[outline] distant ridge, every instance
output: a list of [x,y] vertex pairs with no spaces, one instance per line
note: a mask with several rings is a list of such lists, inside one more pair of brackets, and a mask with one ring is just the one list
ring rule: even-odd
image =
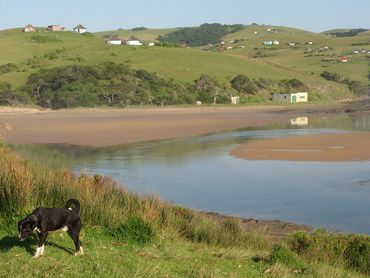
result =
[[335,29],[329,30],[322,32],[322,34],[338,36],[339,37],[348,37],[355,36],[359,34],[370,30],[370,29],[356,28],[352,29]]

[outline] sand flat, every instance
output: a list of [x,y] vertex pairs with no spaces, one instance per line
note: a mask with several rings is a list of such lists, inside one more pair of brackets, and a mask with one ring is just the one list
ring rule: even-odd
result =
[[290,120],[290,115],[285,113],[273,113],[280,110],[284,107],[264,106],[246,106],[242,107],[200,107],[182,108],[176,107],[131,109],[112,109],[106,108],[75,109],[51,111],[43,111],[43,113],[0,113],[0,121],[8,127],[0,132],[7,143],[16,144],[47,143],[61,143],[96,146],[108,146],[155,140],[186,137],[252,126],[261,126],[273,123],[284,122]]
[[356,132],[354,133],[332,134],[292,137],[267,140],[259,141],[245,144],[238,146],[231,151],[230,155],[251,160],[278,160],[301,161],[325,161],[329,162],[340,161],[370,161],[370,132]]

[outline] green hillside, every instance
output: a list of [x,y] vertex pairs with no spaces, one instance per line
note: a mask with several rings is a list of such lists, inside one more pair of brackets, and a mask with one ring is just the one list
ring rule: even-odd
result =
[[[369,71],[369,54],[354,54],[353,50],[364,49],[370,52],[370,31],[364,32],[352,37],[331,37],[324,34],[319,34],[297,29],[278,26],[256,25],[251,25],[236,33],[231,34],[223,38],[233,49],[227,51],[227,54],[241,56],[248,58],[257,58],[262,63],[267,63],[286,68],[294,69],[295,71],[316,76],[325,70],[336,72],[352,79],[360,81],[365,84],[369,83],[368,75]],[[267,40],[276,40],[281,43],[277,46],[266,46],[262,43]],[[341,63],[339,59],[343,56],[349,57],[349,63]],[[319,50],[324,46],[328,46],[329,50]],[[242,41],[237,43],[228,43],[236,40]],[[289,46],[290,41],[296,44],[293,46]],[[246,48],[240,48],[242,44]],[[273,28],[272,32],[267,30]],[[312,44],[307,44],[310,40]]]
[[[222,38],[227,43],[223,49],[217,45],[192,48],[148,46],[144,45],[140,47],[118,46],[105,44],[104,36],[116,34],[124,38],[134,35],[145,42],[152,41],[157,37],[172,32],[178,29],[150,29],[138,31],[124,30],[117,30],[83,35],[79,35],[72,32],[47,32],[23,33],[20,28],[0,31],[0,82],[8,82],[15,88],[19,88],[24,85],[31,74],[40,70],[70,65],[83,65],[95,66],[105,62],[124,63],[134,70],[142,69],[156,74],[163,79],[173,79],[179,82],[192,83],[202,75],[206,74],[214,79],[228,91],[233,91],[229,82],[236,76],[241,74],[253,79],[263,78],[277,82],[284,79],[297,79],[303,82],[315,95],[324,100],[338,99],[354,95],[345,84],[341,84],[323,79],[320,75],[323,71],[328,71],[338,73],[351,80],[360,81],[364,85],[368,85],[369,60],[369,54],[354,55],[353,51],[357,49],[370,49],[370,32],[365,32],[353,37],[331,37],[298,29],[279,26],[255,25],[249,25]],[[262,45],[265,40],[278,40],[280,45],[268,46]],[[344,55],[349,57],[349,63],[340,63],[339,58]],[[328,45],[329,50],[323,51],[319,50],[324,45]],[[293,47],[287,46],[289,42],[299,43]],[[304,44],[312,40],[312,45]],[[226,50],[229,45],[232,49]]]

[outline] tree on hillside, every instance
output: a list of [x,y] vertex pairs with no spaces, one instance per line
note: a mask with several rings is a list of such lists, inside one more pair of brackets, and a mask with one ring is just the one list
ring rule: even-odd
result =
[[181,28],[181,29],[157,38],[157,40],[163,42],[179,44],[185,44],[189,46],[198,46],[218,43],[221,38],[226,35],[237,31],[243,28],[243,25],[239,24],[231,25],[224,25],[217,23],[210,24],[206,23],[197,27],[193,27]]
[[241,93],[248,94],[255,94],[258,90],[258,88],[254,81],[250,79],[246,76],[242,74],[239,74],[231,80],[231,86],[236,90]]
[[210,78],[207,74],[202,74],[198,80],[195,80],[195,88],[201,93],[205,94],[205,98],[213,97],[213,104],[216,104],[217,100],[217,97],[220,95],[221,91],[214,79]]

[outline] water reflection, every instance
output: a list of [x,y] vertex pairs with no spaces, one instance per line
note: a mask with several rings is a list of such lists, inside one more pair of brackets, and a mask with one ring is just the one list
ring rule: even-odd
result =
[[251,128],[184,139],[169,140],[103,148],[65,145],[20,145],[12,147],[27,157],[40,160],[50,164],[57,164],[70,167],[75,172],[109,175],[120,182],[140,192],[156,192],[163,198],[179,204],[204,210],[249,217],[272,219],[279,219],[343,230],[370,234],[370,192],[369,188],[370,172],[370,162],[344,162],[338,163],[271,161],[249,161],[228,156],[229,151],[237,145],[256,140],[279,137],[330,133],[342,133],[351,130],[370,130],[370,115],[353,116],[314,118],[310,119],[305,127],[292,126],[290,121],[282,125],[272,125],[268,127],[256,129]]

